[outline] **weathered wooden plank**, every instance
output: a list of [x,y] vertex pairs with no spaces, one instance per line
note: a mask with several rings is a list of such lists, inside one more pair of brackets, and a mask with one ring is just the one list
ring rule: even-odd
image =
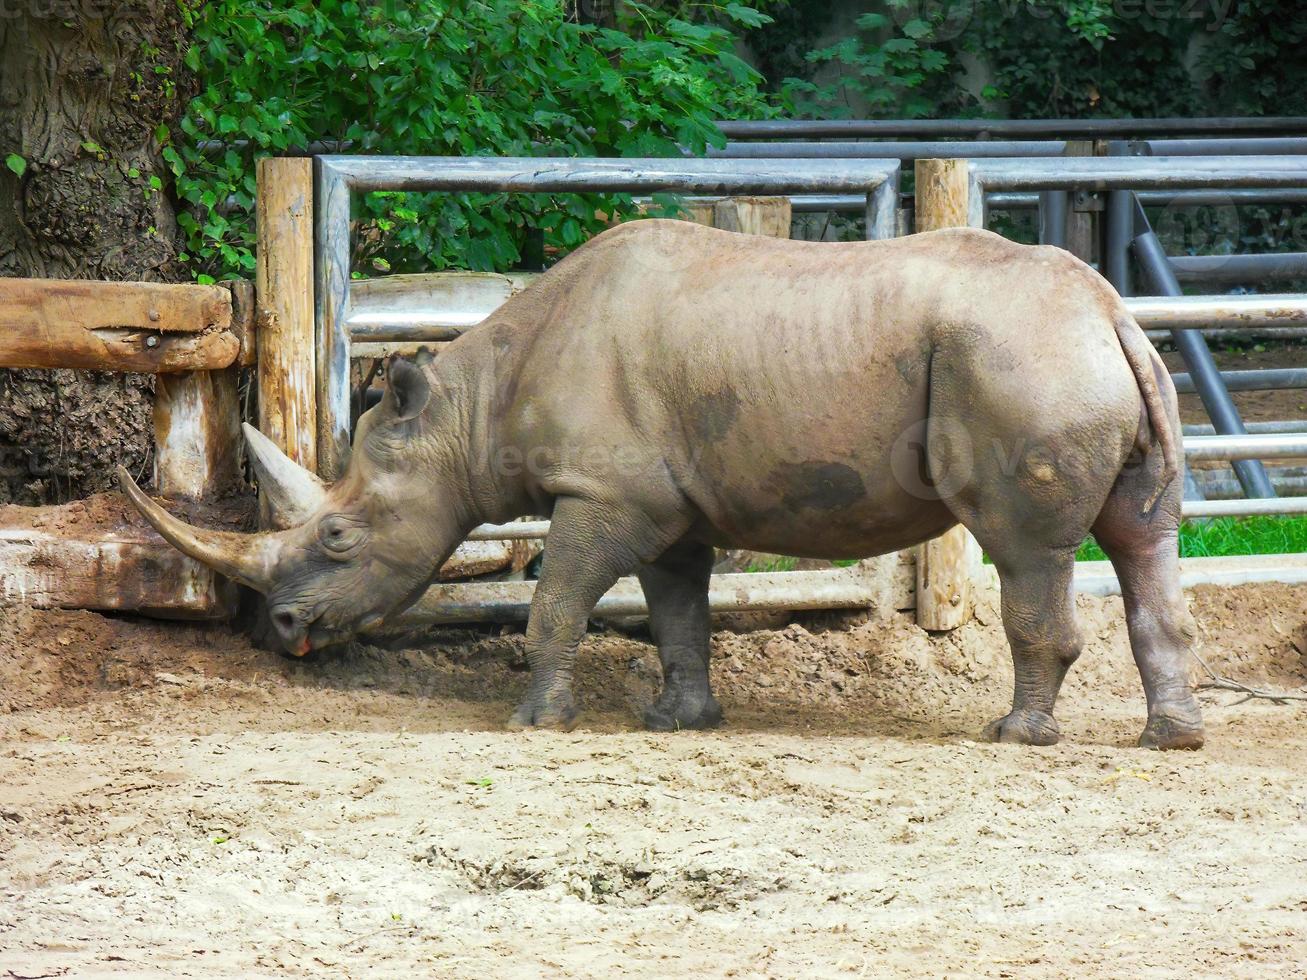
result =
[[181,284],[6,278],[0,279],[0,367],[63,368],[160,373],[227,367],[237,359],[241,342],[232,330],[232,295],[222,287]]
[[258,384],[258,428],[293,460],[311,471],[317,471],[316,352],[313,289],[313,203],[312,160],[307,158],[265,158],[257,164],[258,198],[257,330],[259,335]]
[[[980,551],[978,545],[965,527],[957,526],[944,534],[919,546],[916,567],[916,617],[918,625],[929,630],[945,630],[957,628],[969,619],[972,611],[972,568]],[[921,232],[967,225],[969,209],[967,164],[965,160],[927,160],[915,162],[916,206],[916,231]]]

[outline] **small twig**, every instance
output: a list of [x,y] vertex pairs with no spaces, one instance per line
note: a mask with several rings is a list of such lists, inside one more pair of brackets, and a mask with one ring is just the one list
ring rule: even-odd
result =
[[1199,684],[1197,689],[1214,689],[1234,691],[1245,694],[1245,698],[1233,703],[1237,705],[1255,698],[1266,699],[1278,704],[1283,704],[1287,701],[1307,701],[1307,695],[1275,691],[1263,691],[1216,674],[1202,658],[1194,653],[1194,657],[1210,678],[1209,682]]

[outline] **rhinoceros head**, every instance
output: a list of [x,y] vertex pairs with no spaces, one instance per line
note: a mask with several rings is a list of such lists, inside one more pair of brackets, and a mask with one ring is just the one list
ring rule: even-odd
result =
[[390,363],[386,397],[359,420],[347,470],[341,479],[330,486],[283,454],[271,441],[247,424],[244,428],[250,455],[269,507],[272,531],[247,534],[196,528],[174,517],[141,491],[124,468],[118,467],[120,485],[141,513],[166,540],[189,556],[267,596],[271,620],[286,648],[297,656],[379,625],[386,616],[417,599],[458,542],[457,519],[444,504],[436,476],[423,466],[430,449],[424,410],[430,398],[430,382],[422,369],[402,360]]

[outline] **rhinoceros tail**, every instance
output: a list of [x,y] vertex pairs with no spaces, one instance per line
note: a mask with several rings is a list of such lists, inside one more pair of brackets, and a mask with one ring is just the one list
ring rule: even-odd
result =
[[[1157,484],[1143,506],[1143,514],[1150,513],[1162,494],[1178,476],[1178,448],[1163,392],[1172,390],[1168,372],[1145,335],[1133,318],[1122,314],[1115,321],[1116,332],[1124,354],[1133,372],[1145,407],[1148,425],[1141,425],[1137,437],[1137,445],[1141,453],[1149,453],[1154,440],[1163,457],[1163,468]],[[1149,438],[1149,427],[1153,438]]]

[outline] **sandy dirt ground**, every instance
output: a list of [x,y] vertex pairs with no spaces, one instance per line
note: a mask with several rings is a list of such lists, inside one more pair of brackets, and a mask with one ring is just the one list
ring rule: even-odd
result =
[[[992,597],[985,597],[975,622],[950,635],[928,636],[908,620],[855,624],[814,616],[777,629],[715,634],[713,671],[730,723],[716,733],[644,734],[633,719],[656,691],[656,656],[643,639],[606,631],[586,640],[580,670],[585,725],[572,733],[511,734],[499,728],[525,684],[520,633],[440,631],[412,650],[360,647],[300,663],[256,650],[225,629],[18,609],[0,610],[0,976],[818,976],[1301,976],[1307,948],[1307,703],[1244,701],[1232,691],[1204,691],[1210,742],[1203,752],[1159,755],[1131,747],[1145,715],[1116,600],[1080,599],[1087,644],[1060,702],[1063,743],[1044,750],[976,743],[977,731],[1006,707],[1011,673]],[[1195,592],[1202,655],[1218,673],[1254,685],[1307,693],[1307,593],[1280,585]]]

